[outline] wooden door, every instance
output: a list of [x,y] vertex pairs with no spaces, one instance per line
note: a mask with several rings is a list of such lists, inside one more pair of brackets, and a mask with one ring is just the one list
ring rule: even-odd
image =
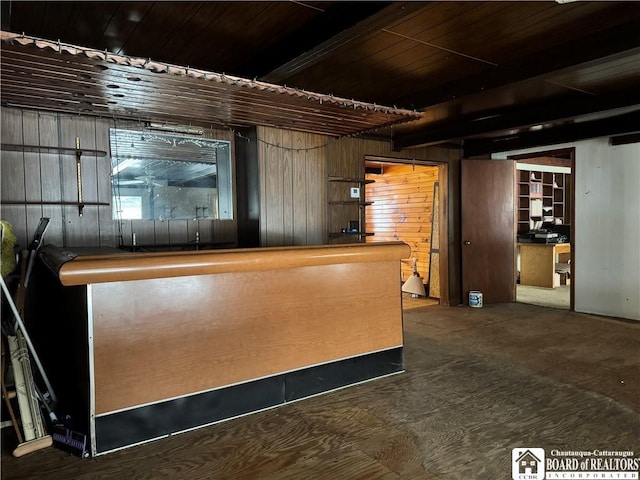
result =
[[476,290],[482,292],[484,304],[515,302],[516,270],[515,260],[516,256],[515,181],[515,163],[511,160],[463,160],[461,175],[461,220],[462,250],[462,293],[464,303],[468,303],[469,291]]

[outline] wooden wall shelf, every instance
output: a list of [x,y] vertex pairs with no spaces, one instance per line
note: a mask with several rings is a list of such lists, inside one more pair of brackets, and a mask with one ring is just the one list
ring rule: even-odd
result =
[[[375,180],[336,176],[329,176],[328,180],[330,183],[328,190],[329,205],[328,222],[329,232],[327,236],[330,244],[332,240],[338,239],[342,237],[342,241],[347,241],[353,243],[365,241],[365,237],[374,235],[372,233],[364,232],[365,222],[365,207],[373,204],[373,202],[365,200],[364,186],[375,182]],[[349,186],[330,184],[335,182],[348,183],[354,184],[358,186],[358,197],[352,197]],[[340,231],[348,227],[354,230],[353,224],[357,222],[357,231]]]
[[332,232],[334,233],[329,233],[330,238],[336,238],[342,236],[350,235],[364,237],[370,236],[374,236],[374,233],[368,232]]
[[360,179],[353,178],[339,177],[329,177],[329,181],[332,182],[342,182],[349,183],[368,184],[376,182],[374,181],[376,180]]
[[366,206],[374,204],[372,203],[374,202],[369,202],[357,200],[352,200],[354,201],[330,201],[329,204],[332,205],[353,205]]
[[20,151],[34,153],[55,153],[67,155],[77,155],[78,153],[82,155],[91,155],[99,157],[106,157],[107,151],[86,149],[79,149],[67,147],[44,146],[32,145],[12,144],[2,143],[0,145],[0,149],[4,151]]
[[[80,148],[80,137],[75,137],[76,144],[75,148],[51,146],[47,146],[4,143],[0,144],[0,149],[6,151],[17,151],[37,153],[48,153],[66,155],[74,155],[76,158],[76,175],[78,198],[77,202],[73,203],[51,203],[37,202],[41,204],[60,205],[77,205],[79,216],[82,216],[84,207],[90,205],[106,205],[104,204],[98,204],[91,202],[84,202],[83,198],[82,179],[82,164],[81,159],[83,155],[102,157],[106,156],[108,152],[100,150],[84,149]],[[27,204],[24,201],[17,204]],[[3,202],[6,203],[13,203],[11,202]]]
[[2,201],[0,203],[8,205],[60,205],[83,206],[108,206],[111,205],[107,202],[85,202],[81,203],[69,201]]

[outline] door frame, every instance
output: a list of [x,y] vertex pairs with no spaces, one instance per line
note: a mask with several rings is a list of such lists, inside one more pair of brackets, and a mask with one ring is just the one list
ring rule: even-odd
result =
[[554,157],[567,159],[568,158],[571,170],[570,183],[570,206],[569,210],[570,214],[570,238],[569,242],[570,246],[570,264],[571,280],[569,292],[570,292],[570,302],[569,311],[575,311],[575,281],[574,268],[575,264],[574,260],[575,252],[575,172],[576,168],[575,153],[575,147],[567,147],[549,150],[533,151],[529,153],[517,154],[507,156],[507,159],[515,160],[516,162],[522,162],[539,157]]
[[365,155],[364,160],[365,164],[371,162],[410,166],[438,167],[438,180],[439,184],[438,195],[438,199],[439,233],[438,237],[439,243],[439,264],[440,292],[439,305],[446,306],[451,306],[449,283],[449,240],[448,236],[449,228],[448,224],[449,220],[449,197],[448,186],[449,164],[445,161],[418,160],[409,158],[391,157],[387,157],[380,155]]

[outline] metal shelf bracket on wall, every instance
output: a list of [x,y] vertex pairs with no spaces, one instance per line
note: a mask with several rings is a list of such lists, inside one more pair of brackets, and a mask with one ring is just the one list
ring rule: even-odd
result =
[[80,139],[76,136],[75,143],[75,148],[48,146],[13,144],[0,143],[0,149],[4,151],[18,151],[36,153],[57,153],[63,155],[75,155],[76,159],[77,200],[77,202],[48,202],[44,201],[38,202],[14,201],[5,201],[4,204],[21,204],[28,205],[32,204],[51,205],[77,205],[79,216],[83,215],[84,207],[88,205],[97,206],[104,206],[110,204],[103,202],[89,202],[85,203],[83,200],[82,179],[82,168],[81,159],[83,154],[99,157],[106,157],[107,151],[98,150],[82,149],[80,146]]

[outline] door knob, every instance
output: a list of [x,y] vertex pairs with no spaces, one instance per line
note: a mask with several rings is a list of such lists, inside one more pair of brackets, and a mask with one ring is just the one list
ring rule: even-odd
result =
[[471,242],[469,241],[464,241],[463,244],[466,245],[471,245]]

